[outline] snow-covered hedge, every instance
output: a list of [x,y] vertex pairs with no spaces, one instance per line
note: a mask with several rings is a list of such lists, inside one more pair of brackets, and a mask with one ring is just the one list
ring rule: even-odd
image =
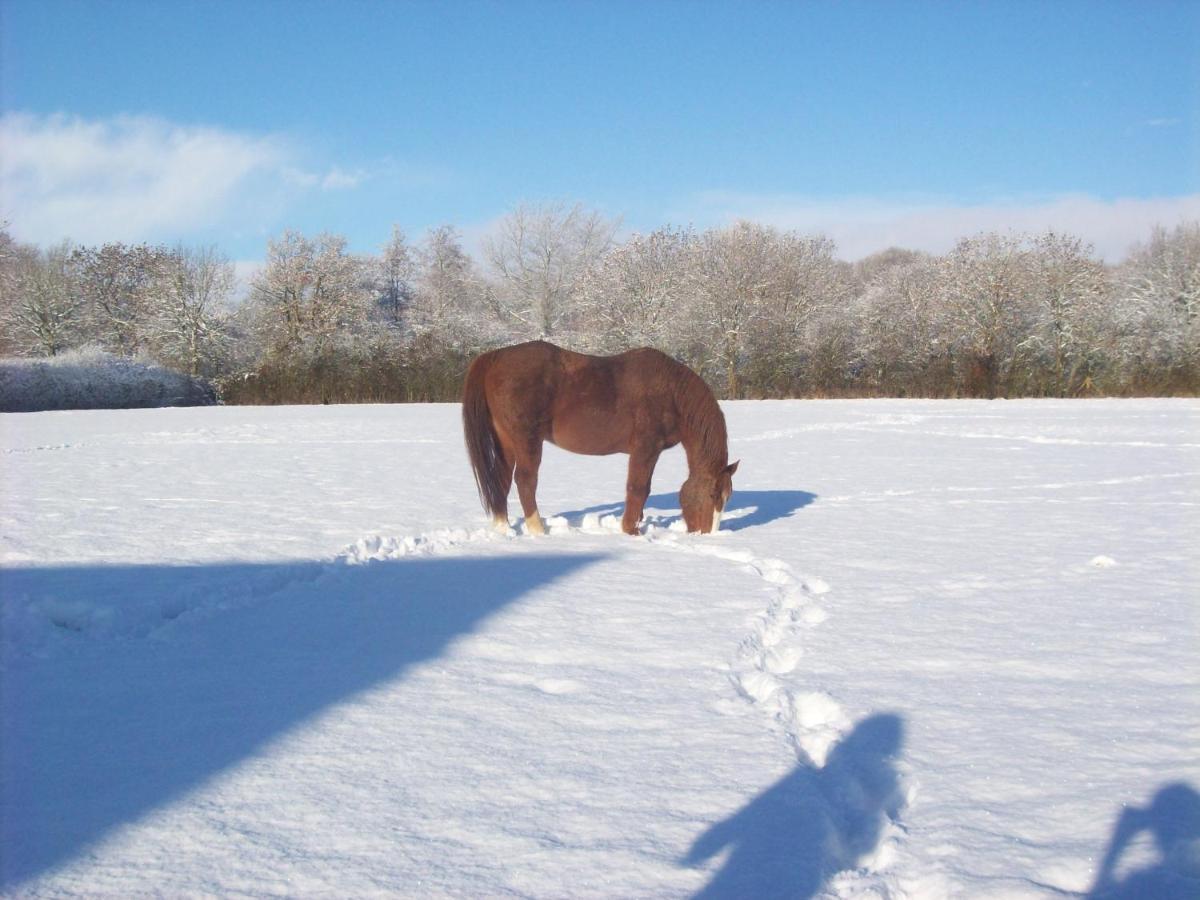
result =
[[216,403],[216,395],[209,383],[158,366],[116,356],[97,348],[83,348],[46,359],[0,359],[0,412],[15,412],[78,409],[110,409],[210,405]]

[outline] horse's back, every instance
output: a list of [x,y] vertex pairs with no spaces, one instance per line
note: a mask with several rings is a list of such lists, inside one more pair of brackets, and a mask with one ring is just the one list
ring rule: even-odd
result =
[[610,356],[597,356],[564,349],[545,341],[533,341],[492,351],[480,358],[493,418],[502,431],[515,437],[519,433],[539,437],[576,453],[599,454],[626,452],[640,440],[661,441],[665,446],[677,442],[672,384],[681,365],[660,351],[645,347]]

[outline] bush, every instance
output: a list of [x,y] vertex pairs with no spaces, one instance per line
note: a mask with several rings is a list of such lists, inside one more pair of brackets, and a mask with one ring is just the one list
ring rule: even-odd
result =
[[158,366],[116,356],[94,347],[87,347],[44,359],[0,359],[0,412],[29,412],[53,410],[116,409],[211,405],[217,403],[215,391],[208,383]]
[[233,405],[429,402],[457,401],[461,394],[462,382],[473,352],[443,344],[425,337],[419,337],[405,345],[383,340],[369,342],[337,341],[320,345],[302,345],[270,354],[251,370],[222,379],[220,386],[222,402]]

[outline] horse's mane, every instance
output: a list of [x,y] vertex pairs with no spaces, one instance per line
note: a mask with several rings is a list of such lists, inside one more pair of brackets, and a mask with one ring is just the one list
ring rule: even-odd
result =
[[701,468],[715,470],[724,467],[728,460],[728,441],[725,419],[717,400],[706,383],[691,369],[671,359],[673,379],[676,385],[676,404],[680,416],[681,434],[691,470]]

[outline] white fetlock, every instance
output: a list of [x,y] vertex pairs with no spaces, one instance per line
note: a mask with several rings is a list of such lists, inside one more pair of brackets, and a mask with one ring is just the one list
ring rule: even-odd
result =
[[509,523],[506,516],[497,515],[493,519],[492,525],[495,530],[501,533],[507,533],[509,529]]
[[525,519],[525,528],[527,533],[533,535],[545,535],[545,529],[544,523],[539,513],[536,511]]

